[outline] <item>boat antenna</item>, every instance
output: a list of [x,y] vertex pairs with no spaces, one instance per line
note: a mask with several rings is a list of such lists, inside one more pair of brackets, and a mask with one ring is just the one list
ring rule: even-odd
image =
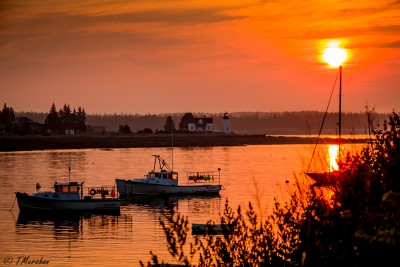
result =
[[173,140],[174,134],[173,136],[174,130],[174,122],[172,121],[171,138],[172,140],[171,141],[172,161],[172,172],[174,168],[174,159],[173,155],[174,143],[173,144],[174,138]]
[[71,165],[71,154],[69,154],[69,159],[68,174],[68,192],[70,192],[70,179]]
[[69,157],[69,161],[68,174],[68,184],[70,184],[70,179],[71,165],[71,157]]
[[[317,139],[310,161],[307,172],[310,170],[312,161],[320,138],[324,124],[328,111],[330,103],[332,99],[333,94],[338,78],[339,75],[340,77],[340,83],[339,102],[339,106],[341,106],[340,99],[341,99],[340,94],[341,96],[341,68],[340,66],[340,70],[336,76],[336,77],[330,96],[325,112],[321,125]],[[341,124],[341,107],[339,107],[339,138],[340,140]]]

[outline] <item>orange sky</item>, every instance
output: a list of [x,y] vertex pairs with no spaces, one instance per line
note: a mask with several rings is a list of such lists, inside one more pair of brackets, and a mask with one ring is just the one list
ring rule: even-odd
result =
[[[325,110],[338,69],[330,69],[318,59],[327,40],[339,39],[351,55],[349,61],[343,64],[343,111],[364,112],[366,106],[379,112],[400,111],[400,1],[348,0],[344,1],[322,0],[296,1],[288,0],[230,1],[172,1],[75,0],[69,1],[47,0],[2,0],[0,4],[0,105],[6,103],[17,111],[48,112],[53,102],[59,110],[66,102],[73,108],[84,107],[87,113],[113,113],[150,114],[181,112],[193,112],[282,111]],[[331,109],[336,112],[337,92]]]

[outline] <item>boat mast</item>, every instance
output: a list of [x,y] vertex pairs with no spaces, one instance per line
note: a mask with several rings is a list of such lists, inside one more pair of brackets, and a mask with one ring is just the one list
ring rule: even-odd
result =
[[338,152],[337,159],[340,164],[341,161],[341,138],[342,120],[342,109],[341,111],[342,101],[342,65],[340,65],[339,72],[339,110],[338,133]]
[[71,155],[69,155],[69,161],[68,176],[68,192],[69,190],[70,180],[71,166]]
[[174,145],[173,141],[174,123],[172,125],[172,131],[171,129],[172,135],[171,147],[172,153],[171,151],[172,155],[172,163],[171,167],[172,165],[172,170],[171,170],[172,172],[174,168],[174,164],[173,151]]
[[342,66],[340,66],[340,71],[339,88],[339,117],[338,128],[339,134],[338,132],[339,144],[339,148],[340,146],[341,139],[341,135],[342,117],[341,105],[342,91]]
[[71,185],[70,180],[71,166],[71,155],[69,155],[69,161],[68,176],[68,192],[70,192],[70,183]]

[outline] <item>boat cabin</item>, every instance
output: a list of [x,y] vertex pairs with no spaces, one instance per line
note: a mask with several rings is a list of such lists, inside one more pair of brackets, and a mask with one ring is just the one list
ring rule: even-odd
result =
[[178,178],[178,173],[174,172],[170,172],[163,170],[161,172],[155,171],[150,171],[147,176],[146,178],[153,178],[168,179],[177,180]]
[[36,197],[50,199],[75,200],[77,200],[81,199],[83,194],[82,189],[83,183],[73,182],[65,183],[61,183],[55,182],[54,185],[54,191],[50,192],[47,191],[34,193],[32,195]]
[[77,192],[79,193],[80,191],[80,187],[83,185],[76,182],[65,183],[61,183],[55,182],[54,187],[55,192]]

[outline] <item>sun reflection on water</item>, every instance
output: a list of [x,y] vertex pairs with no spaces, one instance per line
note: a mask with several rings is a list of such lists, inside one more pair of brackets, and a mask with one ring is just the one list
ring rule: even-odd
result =
[[336,145],[329,145],[328,149],[328,153],[329,167],[330,171],[338,170],[339,169],[338,162],[339,149],[339,145],[335,144]]

